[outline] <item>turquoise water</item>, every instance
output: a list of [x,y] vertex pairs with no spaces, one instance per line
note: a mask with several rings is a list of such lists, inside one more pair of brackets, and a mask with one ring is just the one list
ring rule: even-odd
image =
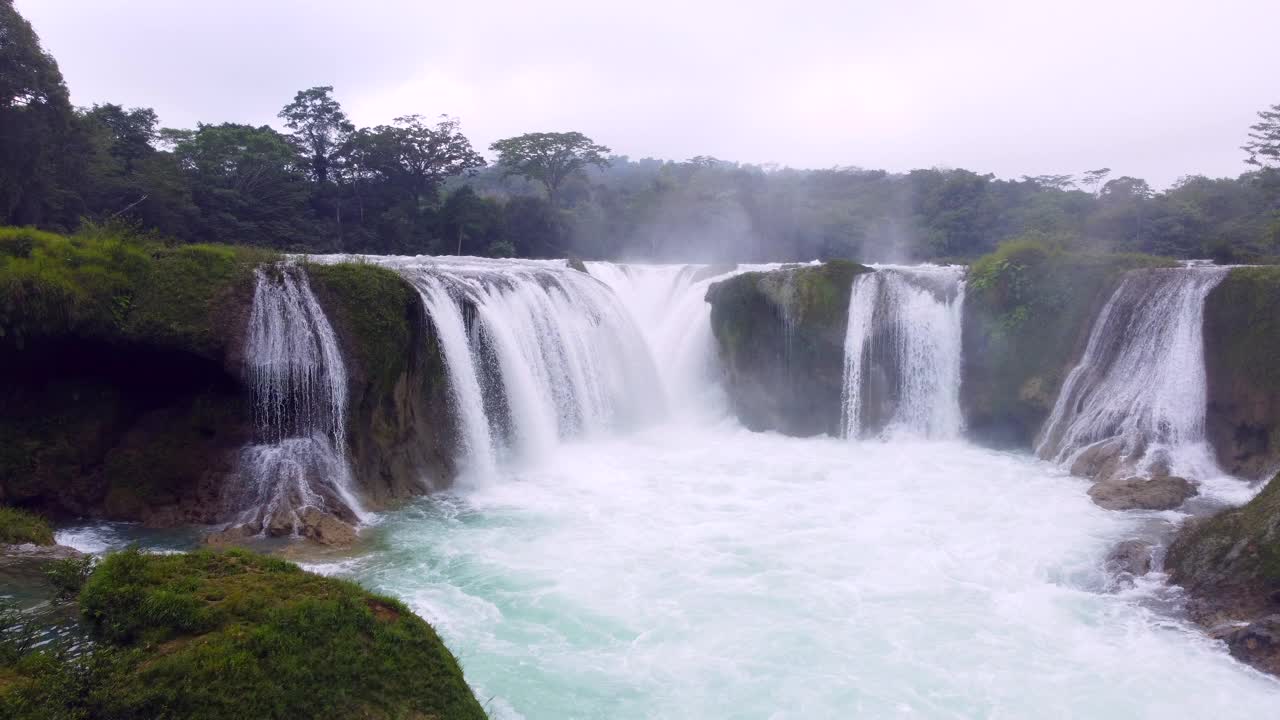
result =
[[564,445],[543,462],[383,516],[362,556],[310,565],[402,598],[440,630],[491,713],[498,718],[803,718],[878,717],[949,718],[1182,718],[1267,716],[1280,706],[1280,684],[1231,660],[1219,644],[1153,608],[1171,599],[1158,578],[1124,594],[1106,594],[1101,561],[1112,544],[1139,531],[1140,516],[1102,511],[1086,499],[1086,484],[1040,462],[957,443],[856,443],[749,433],[728,425],[709,428],[671,426],[627,437]]

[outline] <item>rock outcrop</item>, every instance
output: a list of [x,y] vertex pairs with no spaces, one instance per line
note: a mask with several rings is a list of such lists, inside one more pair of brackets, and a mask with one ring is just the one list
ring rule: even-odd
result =
[[1275,642],[1277,626],[1274,618],[1280,611],[1280,475],[1270,481],[1260,494],[1244,506],[1209,517],[1190,521],[1180,530],[1169,549],[1165,563],[1173,582],[1184,587],[1189,595],[1188,610],[1194,620],[1227,640],[1233,655],[1271,673],[1280,670],[1280,648]]
[[843,351],[853,278],[872,269],[849,261],[831,261],[818,265],[795,266],[767,272],[747,272],[710,285],[706,297],[711,306],[711,322],[725,374],[725,385],[733,410],[744,425],[753,430],[774,430],[799,437],[839,431],[844,362]]
[[963,368],[961,402],[969,434],[980,441],[1000,446],[1030,448],[1053,407],[1062,382],[1083,353],[1094,320],[1128,269],[1172,265],[1171,261],[1142,255],[1066,253],[1036,242],[1012,242],[973,263],[968,279],[963,320]]
[[1172,510],[1180,506],[1190,498],[1196,496],[1198,492],[1192,483],[1181,477],[1164,475],[1149,478],[1133,477],[1122,479],[1109,478],[1095,483],[1088,492],[1094,503],[1107,510]]
[[348,371],[349,400],[348,441],[354,476],[369,509],[384,508],[395,501],[450,486],[455,473],[453,446],[454,420],[450,407],[444,359],[417,290],[392,270],[371,264],[344,263],[329,265],[312,264],[307,267],[315,291],[339,337]]
[[252,268],[274,256],[255,249],[206,246],[159,247],[126,238],[70,238],[35,232],[23,243],[7,243],[0,263],[0,365],[6,369],[0,388],[0,502],[36,509],[51,517],[86,516],[138,521],[161,526],[217,520],[219,488],[234,470],[236,450],[251,436],[252,420],[238,377],[253,281]]
[[1208,401],[1206,430],[1221,466],[1231,474],[1258,480],[1280,470],[1280,360],[1280,266],[1234,268],[1206,299],[1204,336],[1205,340]]

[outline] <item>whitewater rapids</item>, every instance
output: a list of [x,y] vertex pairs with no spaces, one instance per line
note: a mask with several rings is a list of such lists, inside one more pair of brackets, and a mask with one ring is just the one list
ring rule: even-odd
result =
[[351,561],[312,568],[346,576],[403,599],[437,627],[495,718],[1155,718],[1266,717],[1280,706],[1280,684],[1232,660],[1216,642],[1144,604],[1156,581],[1121,595],[1103,593],[1102,561],[1111,546],[1137,529],[1138,518],[1094,507],[1085,494],[1086,485],[1046,463],[958,443],[800,439],[748,432],[729,424],[709,428],[674,424],[623,437],[561,445],[547,461],[388,515],[377,529],[376,550]]

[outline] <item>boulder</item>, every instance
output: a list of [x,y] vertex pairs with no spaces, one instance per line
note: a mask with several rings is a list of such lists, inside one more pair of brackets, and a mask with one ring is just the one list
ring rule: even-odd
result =
[[1273,674],[1280,674],[1280,614],[1272,614],[1250,623],[1246,626],[1234,630],[1225,635],[1224,639],[1232,656],[1239,660],[1265,672]]
[[229,527],[222,530],[207,534],[201,539],[204,545],[212,547],[227,547],[245,544],[257,536],[261,530],[261,525],[257,526],[247,523]]
[[1096,505],[1111,510],[1171,510],[1180,506],[1189,498],[1196,496],[1198,492],[1189,480],[1174,476],[1162,476],[1153,478],[1131,477],[1123,480],[1109,479],[1094,484],[1088,492]]
[[1139,577],[1147,574],[1152,569],[1154,544],[1150,542],[1136,539],[1130,539],[1117,544],[1108,555],[1105,562],[1105,567],[1108,573],[1114,577]]
[[300,533],[303,537],[324,545],[351,545],[357,538],[357,531],[353,526],[330,514],[314,508],[309,507],[302,510],[299,515]]

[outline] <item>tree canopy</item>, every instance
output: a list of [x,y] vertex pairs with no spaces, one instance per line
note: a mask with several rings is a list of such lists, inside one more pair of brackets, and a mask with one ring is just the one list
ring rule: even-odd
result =
[[507,175],[520,175],[543,184],[553,208],[557,206],[557,195],[563,182],[589,166],[605,167],[609,165],[608,154],[612,151],[607,147],[596,143],[580,132],[564,132],[550,133],[543,132],[525,134],[491,143],[490,149],[498,153],[498,163]]

